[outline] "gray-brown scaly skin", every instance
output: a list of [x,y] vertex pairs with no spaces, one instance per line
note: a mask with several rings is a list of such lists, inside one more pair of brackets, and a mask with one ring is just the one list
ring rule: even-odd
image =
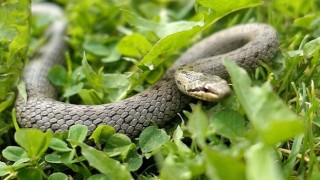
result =
[[[91,132],[100,124],[105,124],[113,126],[118,132],[123,133],[131,137],[135,137],[140,134],[143,129],[154,123],[162,125],[174,117],[186,107],[192,98],[182,93],[178,90],[173,77],[173,74],[181,65],[191,63],[188,68],[226,78],[227,73],[222,63],[222,59],[230,59],[235,60],[237,64],[249,71],[254,69],[259,65],[258,60],[266,62],[272,58],[278,49],[278,43],[275,31],[269,26],[262,24],[250,24],[237,26],[227,30],[219,32],[211,36],[196,44],[183,54],[158,83],[141,93],[121,101],[113,103],[100,105],[80,105],[68,104],[54,100],[56,93],[55,89],[47,78],[47,74],[50,68],[56,64],[63,64],[63,57],[66,45],[63,39],[65,32],[66,24],[62,19],[62,11],[55,6],[47,4],[45,9],[41,7],[33,9],[33,13],[45,13],[49,12],[58,17],[52,24],[49,30],[50,37],[47,44],[40,49],[39,56],[26,67],[24,74],[24,79],[28,97],[26,101],[19,95],[16,102],[17,115],[19,124],[24,127],[29,127],[38,128],[44,131],[48,129],[58,132],[64,130],[75,124],[86,124]],[[47,9],[55,9],[52,12]]]

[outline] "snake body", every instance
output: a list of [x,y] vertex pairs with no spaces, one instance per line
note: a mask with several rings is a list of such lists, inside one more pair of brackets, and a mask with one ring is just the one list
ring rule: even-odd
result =
[[[24,127],[30,127],[37,128],[44,131],[48,129],[58,132],[69,129],[73,124],[82,124],[87,126],[91,132],[100,124],[106,124],[114,127],[117,132],[123,133],[131,137],[135,137],[140,134],[143,129],[154,123],[161,126],[174,117],[177,113],[182,111],[190,102],[193,99],[178,90],[173,74],[177,71],[183,71],[184,68],[217,76],[227,79],[228,75],[222,62],[225,59],[237,61],[235,62],[249,72],[259,66],[259,60],[267,62],[273,57],[278,48],[278,42],[276,33],[274,29],[268,25],[256,23],[236,26],[216,33],[197,43],[180,56],[173,66],[169,69],[161,80],[143,92],[126,99],[114,103],[98,105],[77,105],[60,102],[55,99],[57,94],[55,88],[47,78],[48,72],[53,65],[59,64],[63,64],[64,60],[63,55],[66,48],[66,44],[64,38],[66,27],[66,22],[59,18],[52,23],[48,31],[49,38],[47,43],[39,51],[39,55],[26,66],[24,73],[24,79],[26,86],[27,96],[26,100],[19,95],[16,101],[16,110],[19,124]],[[45,9],[42,4],[39,8],[33,6],[33,13],[50,13],[58,17],[62,17],[62,11],[54,5],[47,4]]]

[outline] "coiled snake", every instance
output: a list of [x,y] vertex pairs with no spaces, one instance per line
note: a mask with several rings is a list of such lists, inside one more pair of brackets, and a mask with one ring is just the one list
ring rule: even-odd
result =
[[[100,124],[105,124],[113,126],[118,132],[126,134],[130,137],[134,137],[140,134],[143,129],[153,123],[161,125],[167,122],[184,109],[192,99],[189,95],[184,94],[190,92],[192,96],[210,100],[218,100],[229,94],[229,89],[227,82],[220,78],[227,78],[228,75],[223,65],[222,61],[226,59],[235,61],[240,66],[249,71],[259,66],[259,60],[267,62],[273,57],[278,48],[278,42],[275,30],[268,25],[256,23],[236,26],[216,33],[206,38],[193,46],[180,56],[180,57],[166,73],[160,81],[145,91],[136,95],[118,102],[108,104],[96,105],[80,105],[68,104],[54,100],[56,93],[55,89],[47,78],[48,71],[54,65],[59,64],[63,64],[64,60],[63,56],[66,46],[64,39],[66,26],[66,22],[62,20],[62,10],[55,6],[50,4],[44,4],[33,6],[33,13],[49,13],[57,17],[52,23],[47,33],[50,35],[48,42],[40,49],[37,58],[32,61],[25,69],[24,74],[24,79],[28,96],[26,101],[19,94],[16,103],[16,109],[19,124],[24,127],[30,127],[37,128],[44,131],[48,129],[55,131],[67,130],[71,126],[75,124],[83,124],[87,126],[91,132]],[[196,82],[195,85],[188,86],[186,81]],[[177,87],[179,84],[180,88],[187,92],[182,93]],[[208,75],[210,76],[205,80],[201,79]],[[191,76],[195,70],[196,77]],[[174,76],[179,78],[175,80]]]

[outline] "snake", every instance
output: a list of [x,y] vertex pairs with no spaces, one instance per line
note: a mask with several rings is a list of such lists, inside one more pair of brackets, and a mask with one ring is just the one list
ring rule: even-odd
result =
[[43,3],[39,5],[32,5],[32,14],[48,14],[54,17],[46,32],[48,40],[38,51],[36,56],[25,66],[22,79],[25,83],[27,98],[18,93],[15,104],[17,120],[21,127],[39,129],[43,131],[50,129],[54,132],[60,132],[68,129],[75,124],[81,124],[88,127],[89,132],[93,131],[100,125],[108,125],[114,127],[117,132],[122,133],[131,138],[137,137],[145,128],[153,125],[162,126],[171,120],[188,106],[195,98],[212,101],[217,101],[228,96],[231,90],[227,81],[228,73],[223,62],[230,59],[247,71],[251,71],[260,66],[261,62],[270,63],[278,49],[278,40],[276,30],[269,25],[261,23],[240,24],[217,32],[199,41],[182,53],[156,84],[152,85],[144,91],[130,97],[112,103],[96,105],[85,105],[71,104],[58,101],[56,88],[47,78],[48,73],[54,65],[65,64],[64,52],[68,49],[65,40],[67,24],[63,16],[63,10],[56,5]]

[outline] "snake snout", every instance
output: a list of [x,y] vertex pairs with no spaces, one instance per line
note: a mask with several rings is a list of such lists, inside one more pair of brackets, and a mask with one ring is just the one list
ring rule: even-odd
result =
[[221,80],[220,82],[210,82],[205,84],[203,88],[203,90],[204,88],[203,93],[204,91],[206,98],[207,96],[206,101],[213,101],[215,102],[220,100],[230,95],[231,94],[231,90],[229,85],[228,84],[225,80]]

